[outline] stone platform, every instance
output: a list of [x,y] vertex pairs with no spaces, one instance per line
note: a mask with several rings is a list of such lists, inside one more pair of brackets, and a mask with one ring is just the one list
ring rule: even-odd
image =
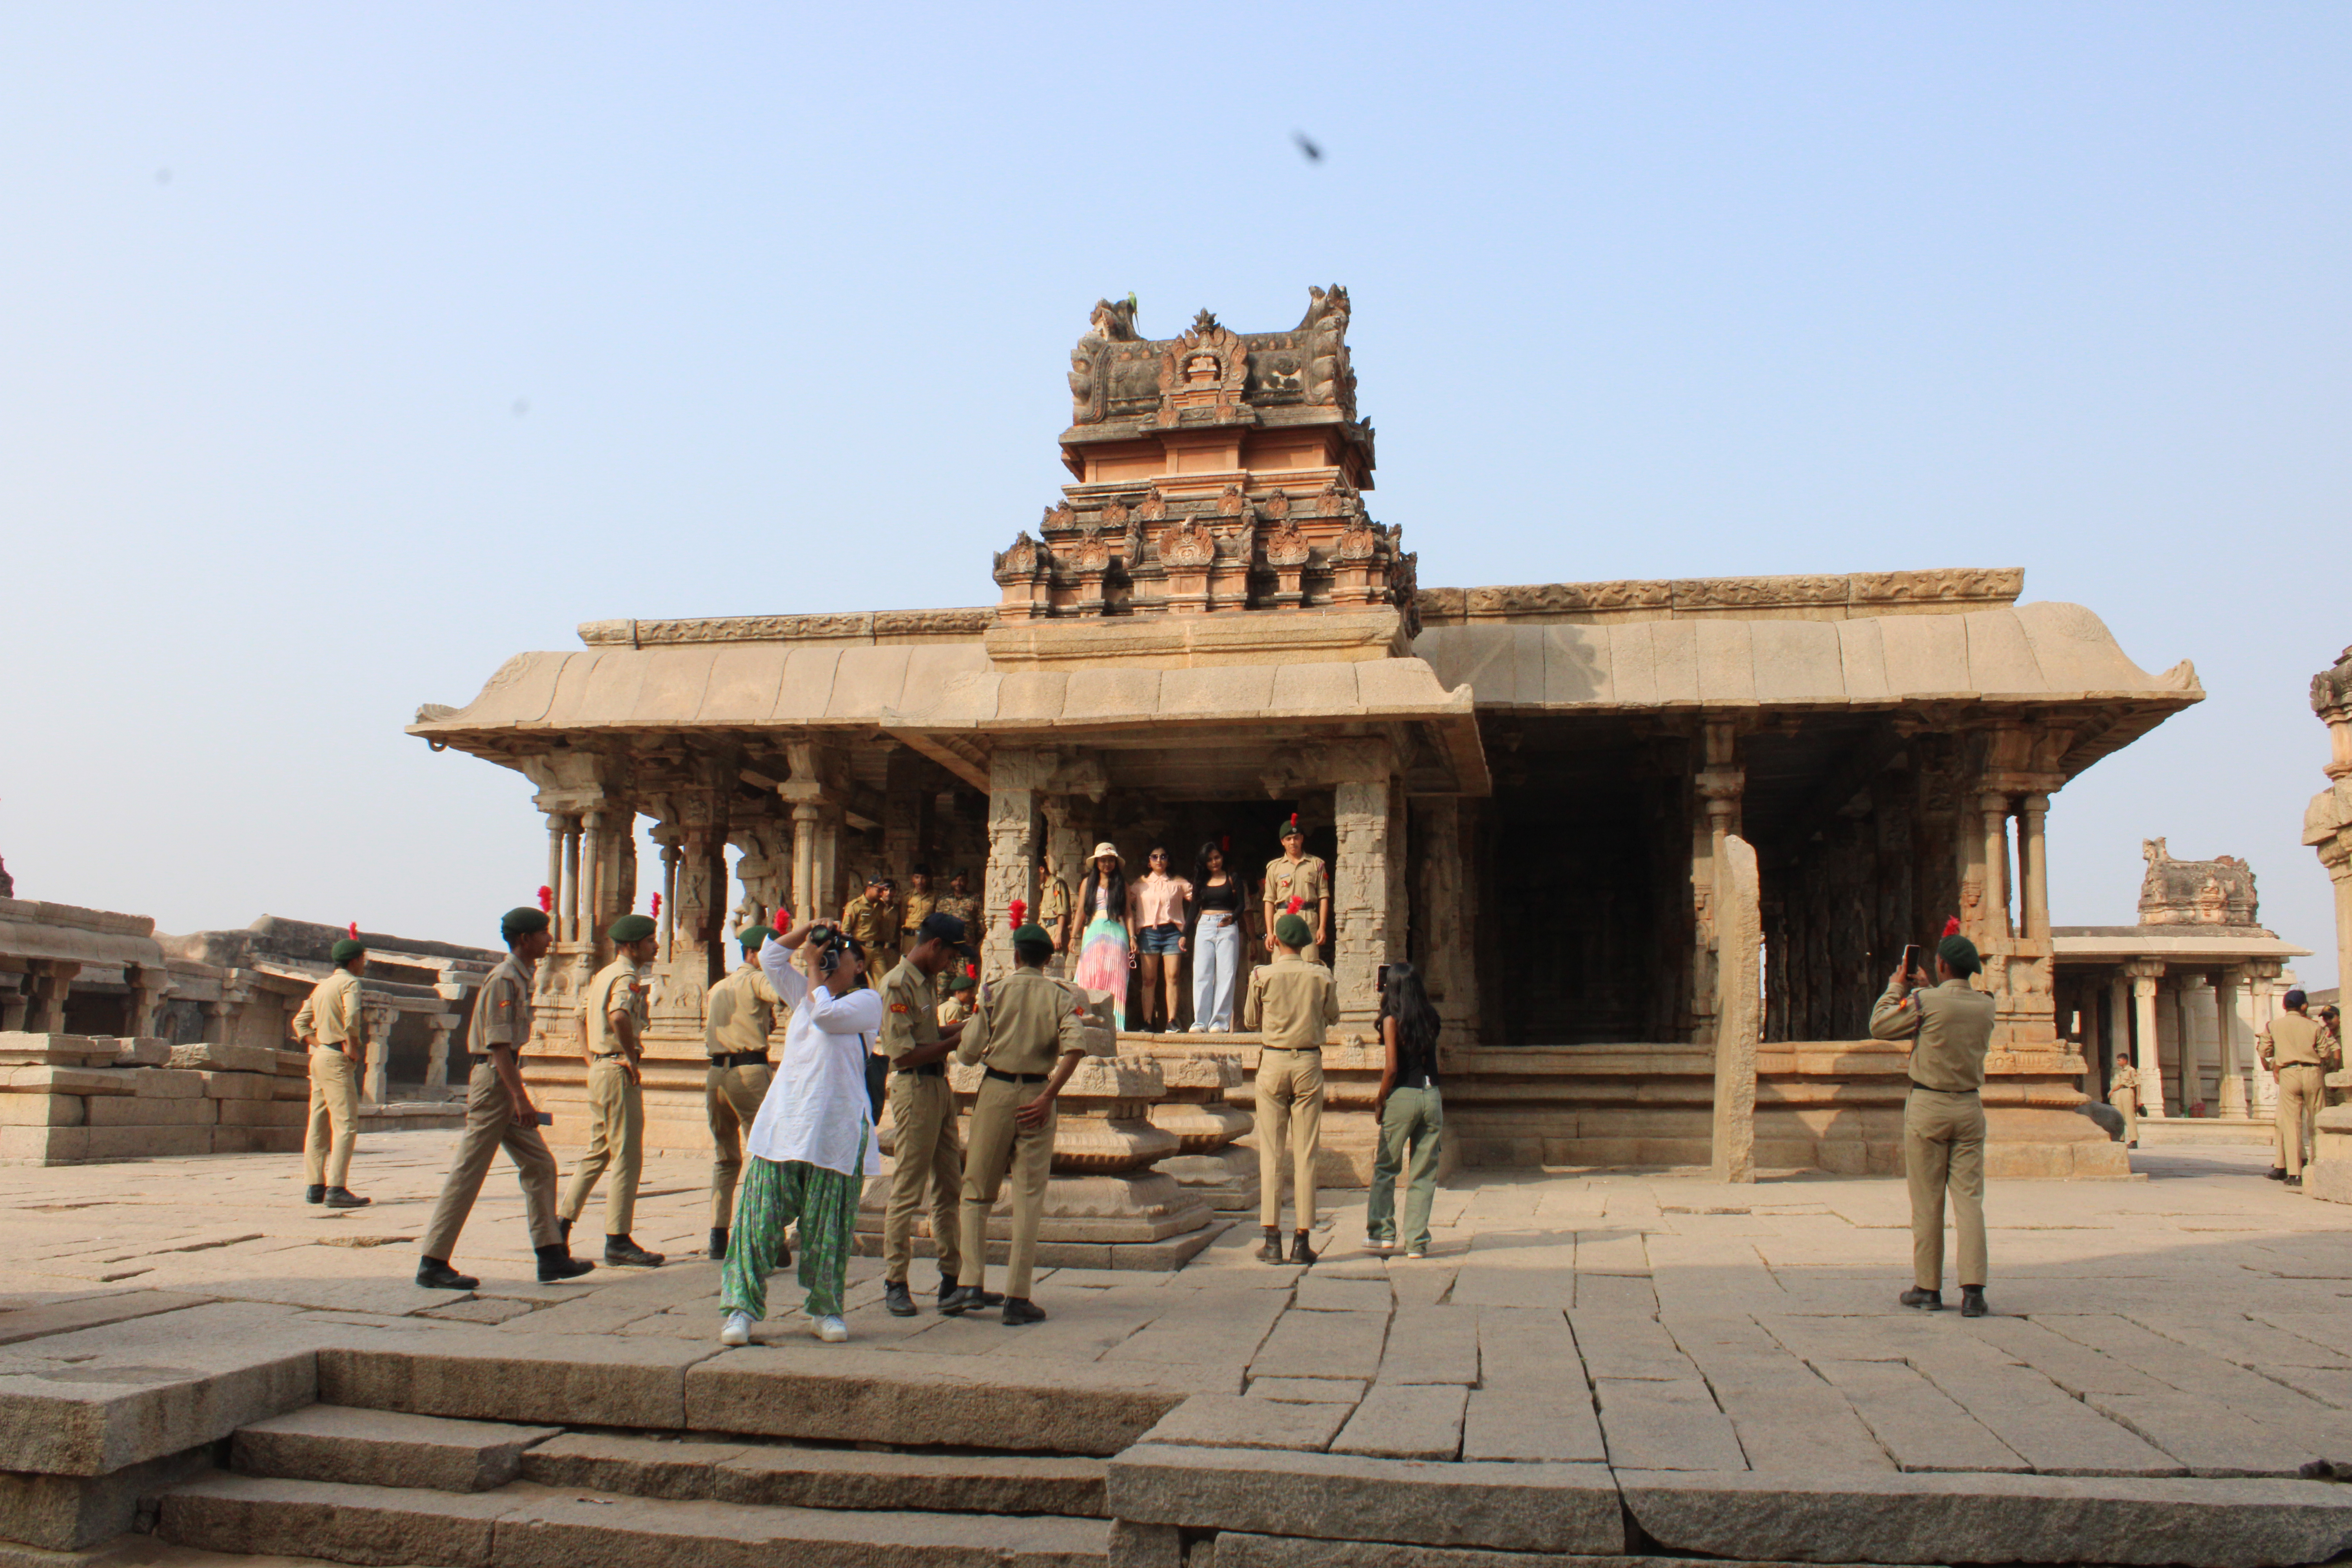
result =
[[1729,1188],[1690,1176],[1461,1174],[1439,1193],[1432,1258],[1382,1259],[1362,1250],[1360,1199],[1343,1197],[1318,1229],[1327,1258],[1312,1269],[1257,1263],[1244,1226],[1172,1272],[1041,1272],[1041,1325],[883,1314],[877,1266],[854,1262],[847,1346],[810,1341],[785,1278],[755,1349],[718,1347],[715,1268],[688,1253],[709,1220],[700,1161],[649,1161],[636,1235],[677,1262],[535,1286],[511,1178],[494,1173],[457,1260],[485,1278],[477,1293],[419,1291],[408,1276],[450,1135],[367,1131],[353,1178],[375,1206],[336,1215],[300,1205],[299,1162],[213,1156],[0,1173],[0,1562],[71,1563],[144,1519],[162,1533],[108,1549],[107,1562],[197,1563],[209,1548],[370,1563],[1122,1563],[1379,1564],[1517,1568],[1654,1553],[1736,1561],[2277,1564],[2327,1562],[2352,1549],[2352,1488],[2305,1477],[2352,1469],[2352,1211],[2264,1182],[2260,1149],[2137,1152],[2134,1181],[1993,1183],[1991,1318],[1899,1310],[1910,1248],[1899,1182],[1816,1177]]

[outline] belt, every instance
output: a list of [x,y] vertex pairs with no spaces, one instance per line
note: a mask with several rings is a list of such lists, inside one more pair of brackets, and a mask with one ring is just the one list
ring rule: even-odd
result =
[[1288,1047],[1262,1044],[1262,1050],[1278,1051],[1290,1054],[1309,1053],[1318,1054],[1323,1047],[1318,1046]]
[[714,1055],[709,1059],[712,1067],[729,1068],[755,1065],[769,1066],[769,1057],[765,1051],[751,1051],[724,1055]]
[[909,1068],[893,1068],[892,1071],[898,1075],[940,1077],[944,1075],[945,1066],[944,1061],[934,1061]]
[[1013,1074],[1001,1071],[992,1067],[984,1068],[985,1078],[1019,1084],[1043,1083],[1048,1075],[1045,1074]]
[[1954,1090],[1936,1089],[1923,1084],[1915,1079],[1910,1081],[1910,1086],[1913,1089],[1939,1094],[1972,1096],[1977,1095],[1979,1091],[1974,1089]]

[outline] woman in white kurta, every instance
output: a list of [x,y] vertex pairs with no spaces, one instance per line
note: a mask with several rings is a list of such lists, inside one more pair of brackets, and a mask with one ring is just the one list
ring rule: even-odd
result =
[[747,1344],[752,1323],[764,1315],[766,1277],[782,1250],[786,1228],[797,1218],[801,1242],[797,1273],[815,1336],[833,1343],[846,1339],[843,1299],[863,1177],[880,1173],[866,1079],[866,1059],[881,1025],[884,1005],[879,992],[862,986],[863,957],[845,952],[833,973],[813,986],[793,960],[814,926],[805,925],[764,942],[759,956],[762,972],[792,1011],[782,1056],[746,1142],[747,1162],[722,1279],[723,1343]]

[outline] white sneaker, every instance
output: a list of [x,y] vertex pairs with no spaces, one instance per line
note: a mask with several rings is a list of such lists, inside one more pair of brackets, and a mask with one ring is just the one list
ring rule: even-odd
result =
[[1417,1249],[1408,1249],[1403,1256],[1408,1259],[1424,1259],[1427,1255],[1424,1250]]
[[845,1323],[841,1317],[829,1315],[814,1319],[811,1331],[823,1342],[831,1343],[845,1342],[849,1336]]
[[732,1311],[727,1314],[720,1335],[721,1345],[731,1347],[746,1346],[751,1341],[752,1320],[747,1312]]
[[1384,1239],[1368,1238],[1366,1245],[1368,1249],[1383,1254],[1392,1252],[1397,1246],[1393,1239]]

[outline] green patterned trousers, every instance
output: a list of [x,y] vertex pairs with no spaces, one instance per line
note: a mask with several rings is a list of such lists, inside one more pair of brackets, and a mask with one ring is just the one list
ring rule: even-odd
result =
[[[812,1318],[842,1315],[854,1228],[863,1185],[862,1178],[795,1161],[781,1163],[752,1156],[747,1159],[722,1275],[721,1312],[744,1311],[756,1321],[766,1316],[767,1279],[791,1224],[797,1219],[801,1227],[796,1279],[806,1290],[805,1310]],[[863,1165],[863,1142],[853,1163]]]

